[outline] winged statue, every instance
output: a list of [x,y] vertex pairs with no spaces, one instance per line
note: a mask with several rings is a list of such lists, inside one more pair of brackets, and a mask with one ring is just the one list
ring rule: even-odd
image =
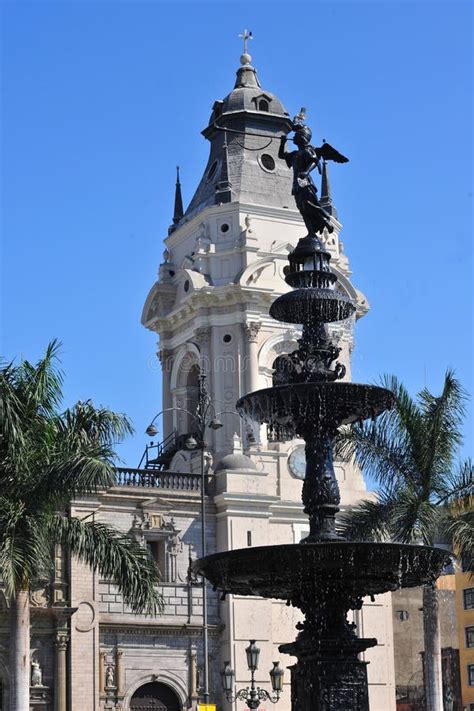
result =
[[321,205],[317,196],[317,189],[310,174],[316,167],[321,174],[321,160],[326,161],[331,160],[342,164],[349,160],[326,141],[319,147],[312,146],[310,142],[312,137],[311,129],[305,123],[305,111],[303,107],[300,112],[293,120],[293,129],[294,135],[292,140],[298,149],[289,152],[286,147],[287,135],[282,136],[279,151],[279,158],[285,160],[288,166],[293,169],[293,180],[292,193],[308,230],[308,235],[315,235],[325,228],[330,232],[334,231],[330,216]]

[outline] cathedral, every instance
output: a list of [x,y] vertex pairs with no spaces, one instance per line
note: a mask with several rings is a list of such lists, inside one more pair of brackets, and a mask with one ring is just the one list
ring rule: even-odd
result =
[[[225,661],[234,669],[237,690],[250,684],[245,649],[253,639],[261,650],[256,680],[260,687],[271,690],[269,671],[277,659],[283,669],[291,665],[292,658],[277,651],[280,644],[294,640],[299,612],[279,601],[230,595],[223,599],[193,575],[189,564],[204,554],[250,546],[299,542],[309,531],[300,498],[305,465],[303,441],[277,442],[273,432],[238,418],[234,403],[244,394],[270,385],[278,359],[296,348],[300,329],[271,319],[268,311],[275,298],[289,289],[282,274],[289,254],[306,229],[292,197],[292,171],[279,156],[280,137],[292,130],[291,117],[278,97],[262,86],[245,47],[231,92],[215,102],[203,135],[209,143],[209,157],[189,206],[184,210],[178,174],[173,217],[156,283],[152,285],[142,312],[142,326],[156,334],[162,373],[162,419],[159,432],[153,422],[147,430],[153,438],[138,469],[118,468],[116,486],[93,497],[73,502],[70,513],[110,523],[146,545],[161,569],[164,613],[155,618],[130,613],[114,585],[57,551],[53,580],[32,593],[32,649],[31,708],[35,711],[113,711],[135,709],[186,711],[204,700],[221,711],[245,708],[245,701],[229,702],[222,693],[221,672]],[[366,652],[371,711],[395,710],[392,614],[390,594],[369,600],[353,615],[362,636],[378,638],[378,645]],[[367,299],[351,282],[349,264],[340,235],[342,227],[331,194],[327,165],[323,164],[319,196],[334,229],[322,235],[341,288],[356,306],[355,317],[330,326],[346,368],[345,379],[350,379],[354,322],[368,313]],[[335,462],[343,510],[368,494],[360,471],[351,464]],[[8,611],[0,604],[0,649],[1,709],[8,710]],[[291,710],[289,675],[286,671],[278,709]]]

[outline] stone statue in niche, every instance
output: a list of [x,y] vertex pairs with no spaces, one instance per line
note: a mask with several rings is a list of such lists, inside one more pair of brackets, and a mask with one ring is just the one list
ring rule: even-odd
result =
[[171,582],[176,582],[178,579],[178,569],[177,560],[178,556],[183,550],[183,542],[178,534],[175,534],[169,538],[168,548],[170,557],[170,578]]
[[105,678],[105,683],[106,687],[113,687],[115,678],[114,670],[113,666],[109,665],[106,669]]
[[43,686],[42,677],[42,671],[39,662],[35,660],[32,662],[31,683],[32,687],[39,687]]

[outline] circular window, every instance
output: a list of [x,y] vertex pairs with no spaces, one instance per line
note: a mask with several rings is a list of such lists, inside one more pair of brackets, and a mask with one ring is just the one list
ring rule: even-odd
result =
[[228,223],[223,223],[220,227],[221,232],[224,233],[228,232],[230,228]]
[[233,337],[229,334],[225,334],[223,337],[223,341],[224,343],[228,343],[231,342],[232,338]]
[[207,181],[211,181],[214,176],[216,172],[218,163],[217,160],[211,165],[211,166],[207,174]]
[[271,155],[267,154],[262,154],[260,157],[261,166],[266,170],[270,172],[274,171],[275,169],[275,161],[273,157]]
[[187,279],[184,283],[184,291],[187,292],[189,291],[190,285],[190,281],[188,280]]

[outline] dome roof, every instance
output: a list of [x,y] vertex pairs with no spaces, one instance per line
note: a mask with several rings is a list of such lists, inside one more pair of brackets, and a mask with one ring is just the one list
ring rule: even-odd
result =
[[256,470],[256,466],[250,458],[242,454],[235,453],[224,456],[220,461],[215,469],[215,472],[226,470]]
[[[292,128],[292,121],[278,97],[262,88],[248,53],[243,53],[233,89],[225,98],[214,102],[209,122],[202,134],[210,143],[209,158],[202,177],[192,199],[180,221],[173,224],[175,230],[182,220],[190,220],[206,207],[240,201],[245,203],[288,208],[292,182],[292,170],[278,156],[280,137],[287,134]],[[267,170],[257,154],[263,154],[273,167]],[[261,141],[256,140],[255,136],[262,137]],[[253,137],[246,142],[246,136]]]
[[[284,107],[276,96],[265,90],[260,85],[255,68],[250,63],[250,55],[244,54],[241,59],[242,65],[237,72],[237,76],[234,88],[224,99],[222,103],[222,113],[241,111],[263,111],[274,114],[289,116]],[[259,101],[261,100],[265,101],[264,108],[260,108]]]

